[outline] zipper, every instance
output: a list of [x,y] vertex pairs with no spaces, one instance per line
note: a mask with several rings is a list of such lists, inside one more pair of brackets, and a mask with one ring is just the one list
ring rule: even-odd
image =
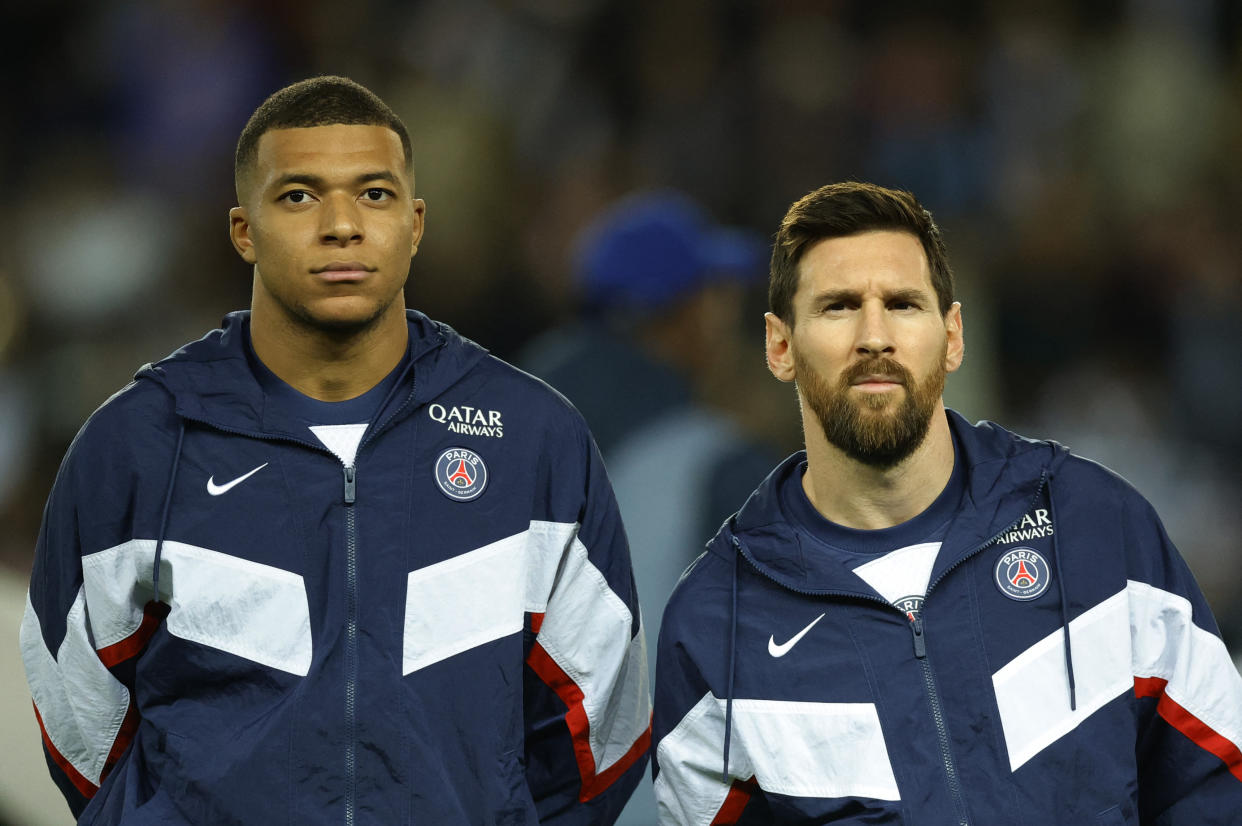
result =
[[[355,503],[357,498],[357,452],[354,464],[343,466],[343,501],[345,506],[346,580],[345,701],[345,825],[351,826],[355,823],[357,800],[357,769],[356,764],[357,728],[358,640],[358,547]],[[358,446],[358,453],[412,402],[415,392],[415,372],[411,370],[410,391],[404,400],[383,421],[367,430]]]
[[357,645],[358,616],[357,582],[357,541],[356,520],[354,504],[356,500],[356,465],[344,466],[345,539],[346,551],[346,590],[345,595],[346,613],[345,678],[345,824],[352,826],[355,820],[356,796],[356,742],[357,736],[356,703],[358,662]]
[[943,710],[930,662],[927,656],[925,633],[921,617],[916,617],[911,622],[916,657],[920,664],[940,748],[942,763],[958,820],[959,826],[969,826],[959,778],[953,757]]

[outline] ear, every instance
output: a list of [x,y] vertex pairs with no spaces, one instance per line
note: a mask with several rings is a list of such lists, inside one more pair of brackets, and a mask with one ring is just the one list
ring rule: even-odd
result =
[[796,378],[793,356],[791,348],[792,330],[775,314],[768,312],[765,316],[765,345],[767,365],[771,373],[780,381],[789,382]]
[[425,203],[422,199],[414,198],[412,200],[414,216],[413,217],[413,231],[411,251],[411,258],[417,254],[419,244],[424,231],[425,223]]
[[249,229],[248,213],[245,207],[238,206],[229,209],[229,219],[230,225],[229,232],[231,241],[235,249],[245,262],[255,264],[257,259],[252,238]]
[[945,368],[947,372],[954,372],[960,367],[964,359],[964,348],[963,325],[960,302],[955,302],[944,317],[947,339],[945,362]]

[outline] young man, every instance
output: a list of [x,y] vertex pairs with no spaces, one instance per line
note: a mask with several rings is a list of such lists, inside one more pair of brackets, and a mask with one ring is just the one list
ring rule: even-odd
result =
[[322,77],[274,93],[254,114],[239,139],[235,169],[239,203],[230,213],[232,243],[254,270],[252,309],[151,367],[94,413],[69,450],[46,508],[22,633],[23,656],[52,774],[81,822],[94,824],[407,823],[611,823],[640,777],[650,737],[646,661],[627,546],[608,480],[584,422],[561,397],[448,328],[405,308],[403,288],[423,230],[425,204],[414,196],[410,143],[402,121],[371,92],[343,78]]
[[655,718],[656,792],[664,824],[864,823],[1016,825],[1233,824],[1242,822],[1242,685],[1196,584],[1150,506],[1124,480],[1050,442],[1028,441],[987,422],[972,426],[942,405],[943,381],[963,362],[963,327],[944,246],[931,216],[907,193],[851,182],[821,188],[793,204],[781,225],[773,250],[766,341],[769,368],[779,380],[796,382],[807,448],[778,466],[685,575],[666,610],[659,642]]

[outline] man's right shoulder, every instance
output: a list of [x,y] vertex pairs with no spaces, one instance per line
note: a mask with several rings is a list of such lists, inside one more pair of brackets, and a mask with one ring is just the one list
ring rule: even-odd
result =
[[716,538],[709,543],[707,548],[682,573],[665,607],[663,626],[689,630],[693,634],[695,628],[702,629],[702,622],[720,618],[721,612],[728,610],[731,595],[734,559],[732,546]]
[[174,400],[170,393],[157,383],[136,378],[117,391],[100,405],[85,421],[71,445],[70,454],[109,444],[139,446],[162,433],[174,433],[178,422]]

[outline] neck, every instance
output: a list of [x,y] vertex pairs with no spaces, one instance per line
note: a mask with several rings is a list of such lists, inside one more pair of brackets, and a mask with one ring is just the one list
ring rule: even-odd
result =
[[361,395],[377,385],[399,364],[407,349],[408,329],[403,308],[405,302],[394,302],[395,310],[387,311],[371,325],[361,330],[338,334],[311,327],[284,316],[265,312],[257,306],[252,308],[250,333],[252,346],[257,357],[272,373],[304,395],[322,401],[344,401]]
[[954,446],[945,410],[941,402],[934,411],[925,440],[911,455],[893,468],[879,469],[855,460],[827,441],[817,420],[812,416],[804,416],[804,427],[807,445],[808,467],[803,479],[803,486],[809,500],[819,513],[832,522],[851,528],[873,530],[891,527],[913,518],[930,506],[945,487],[952,474],[954,459]]

